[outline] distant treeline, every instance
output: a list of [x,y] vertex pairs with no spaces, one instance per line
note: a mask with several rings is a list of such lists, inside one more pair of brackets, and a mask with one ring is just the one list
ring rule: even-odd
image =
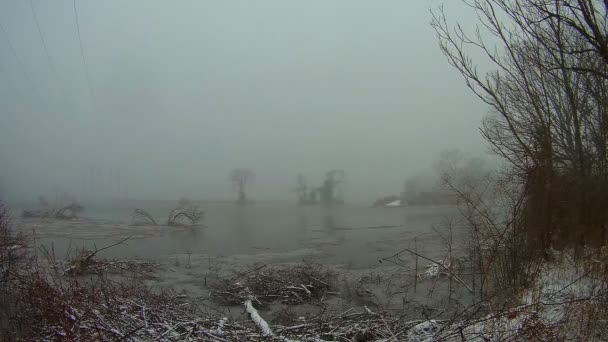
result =
[[453,205],[457,203],[458,196],[455,193],[446,191],[424,191],[416,193],[402,193],[402,200],[405,205]]

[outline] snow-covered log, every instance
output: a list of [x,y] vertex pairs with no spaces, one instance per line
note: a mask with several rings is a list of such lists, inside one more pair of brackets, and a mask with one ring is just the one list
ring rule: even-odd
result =
[[244,304],[246,311],[249,315],[250,318],[256,325],[262,333],[263,336],[269,336],[273,335],[272,331],[270,327],[266,321],[260,316],[258,312],[252,304],[252,299],[251,297],[245,301]]

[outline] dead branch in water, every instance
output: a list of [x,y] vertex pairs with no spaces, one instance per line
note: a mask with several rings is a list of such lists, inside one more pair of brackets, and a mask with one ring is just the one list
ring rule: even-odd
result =
[[[179,200],[179,201],[177,206],[169,212],[166,225],[169,226],[192,226],[198,224],[204,217],[204,213],[193,201],[183,198]],[[133,224],[140,225],[144,224],[153,225],[158,225],[158,224],[151,214],[145,210],[140,208],[137,208],[133,210],[132,219]]]
[[47,218],[63,220],[69,220],[78,218],[79,214],[84,210],[84,206],[75,200],[69,200],[69,202],[63,202],[63,204],[56,204],[52,207],[43,197],[39,197],[39,202],[42,209],[32,210],[25,210],[21,213],[23,218]]
[[98,271],[103,268],[103,265],[110,265],[106,263],[99,261],[93,259],[97,253],[103,251],[121,244],[131,238],[131,236],[123,239],[116,243],[103,247],[99,249],[96,248],[94,251],[90,251],[83,249],[79,256],[72,260],[70,266],[66,269],[64,271],[65,274],[78,275],[90,272],[94,270]]
[[84,209],[84,207],[80,204],[76,202],[73,202],[60,208],[54,213],[54,218],[59,219],[72,219],[77,218],[77,217]]
[[173,226],[186,224],[187,225],[195,225],[205,216],[202,210],[190,200],[185,199],[181,199],[177,207],[172,210],[169,214],[167,221],[167,226]]

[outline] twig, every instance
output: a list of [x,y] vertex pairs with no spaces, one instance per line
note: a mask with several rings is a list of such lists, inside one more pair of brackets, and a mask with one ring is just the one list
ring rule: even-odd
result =
[[408,252],[418,257],[422,258],[435,264],[442,268],[459,282],[471,293],[473,293],[473,291],[460,277],[455,274],[441,263],[438,262],[430,258],[426,257],[407,248],[405,248],[400,251],[389,257],[381,259],[381,261],[387,261],[391,262],[391,258],[397,257],[402,253],[404,252]]
[[126,339],[133,334],[139,330],[145,327],[145,325],[141,325],[137,327],[121,337],[119,340],[124,340]]
[[267,266],[267,264],[264,264],[264,265],[257,267],[242,273],[237,274],[237,275],[230,279],[231,282],[241,277],[246,275],[257,271]]
[[102,251],[113,247],[123,243],[131,238],[133,236],[129,236],[120,241],[111,245],[100,248],[102,249],[97,249],[93,252],[87,257],[87,261],[89,259],[98,253]]

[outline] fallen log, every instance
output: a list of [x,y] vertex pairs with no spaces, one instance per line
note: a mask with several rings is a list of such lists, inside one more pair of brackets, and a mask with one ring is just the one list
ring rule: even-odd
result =
[[268,324],[259,314],[257,310],[253,306],[252,301],[253,297],[251,297],[245,301],[244,304],[246,311],[251,319],[261,332],[263,336],[272,336],[273,332]]

